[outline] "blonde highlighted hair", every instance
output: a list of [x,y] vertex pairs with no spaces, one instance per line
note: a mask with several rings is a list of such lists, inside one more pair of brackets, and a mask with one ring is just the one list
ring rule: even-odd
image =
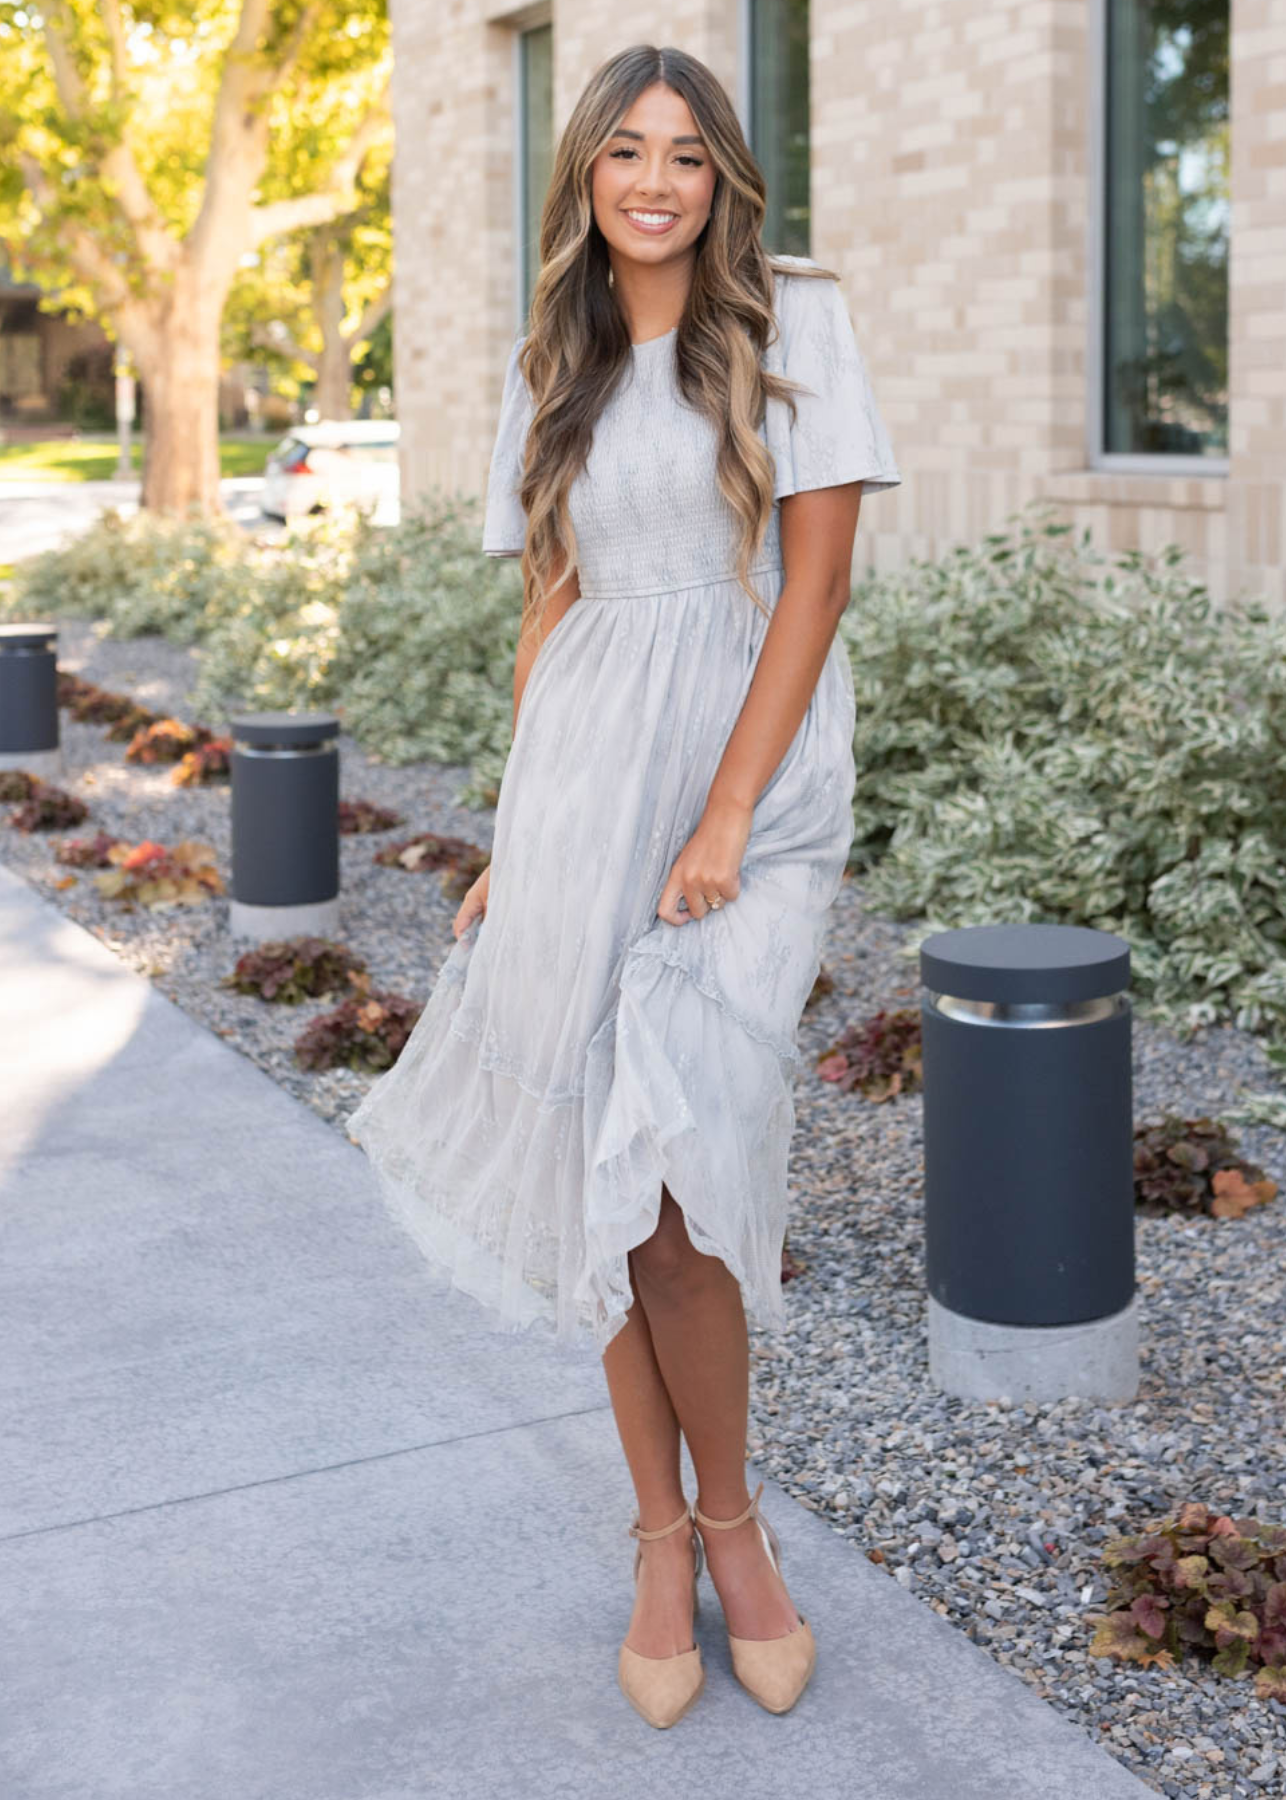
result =
[[[761,245],[766,186],[725,89],[702,62],[677,48],[637,45],[610,57],[589,79],[560,137],[540,228],[540,267],[518,363],[533,401],[519,492],[528,521],[523,559],[523,631],[537,627],[556,588],[550,584],[561,553],[567,558],[560,585],[579,567],[568,496],[589,455],[595,423],[631,356],[630,333],[612,287],[607,244],[594,221],[591,168],[639,94],[658,81],[685,99],[706,145],[716,176],[709,219],[698,239],[691,287],[676,336],[677,379],[685,401],[710,419],[718,432],[717,477],[722,492],[741,521],[736,576],[757,607],[768,612],[748,576],[771,517],[775,470],[759,431],[769,397],[786,401],[793,415],[796,384],[761,368],[762,353],[775,336],[774,297],[777,266]],[[836,279],[834,271],[791,263],[790,273]]]

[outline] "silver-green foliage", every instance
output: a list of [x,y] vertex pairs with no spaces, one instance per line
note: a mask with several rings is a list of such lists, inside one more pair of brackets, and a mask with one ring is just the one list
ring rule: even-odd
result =
[[1242,597],[1220,607],[1182,572],[1179,548],[1107,560],[1036,506],[1020,516],[1015,529],[864,583],[840,627],[852,659],[857,702],[854,862],[875,908],[897,917],[923,917],[931,929],[1004,920],[1075,922],[1119,933],[1131,944],[1134,987],[1153,1012],[1184,1032],[1220,1019],[1286,1036],[1286,620]]
[[12,617],[86,617],[102,621],[110,635],[125,638],[158,632],[187,645],[202,640],[213,617],[229,602],[245,567],[244,536],[233,521],[192,516],[185,519],[138,512],[129,516],[109,507],[86,532],[17,565],[4,610]]
[[[1249,599],[1219,606],[1182,572],[1179,549],[1107,559],[1034,506],[1010,530],[863,583],[841,624],[857,694],[854,864],[879,911],[926,920],[926,929],[1009,919],[1078,922],[1117,932],[1131,943],[1134,993],[1181,1031],[1224,1019],[1286,1039],[1286,621]],[[466,801],[495,796],[511,739],[513,669],[521,598],[517,564],[479,555],[473,506],[432,500],[390,532],[348,514],[302,522],[277,543],[255,542],[232,525],[111,515],[65,549],[20,565],[7,609],[12,616],[83,614],[121,636],[156,630],[202,647],[197,716],[217,727],[233,710],[333,706],[368,752],[397,764],[425,758],[473,766]]]
[[298,521],[274,539],[251,538],[233,523],[105,512],[91,529],[65,546],[19,565],[5,610],[12,616],[89,616],[120,638],[156,632],[202,649],[192,707],[200,720],[218,729],[237,711],[323,707],[339,710],[347,730],[374,756],[398,764],[425,758],[473,766],[460,800],[487,803],[499,785],[511,738],[513,677],[522,587],[516,563],[480,555],[475,503],[433,496],[391,530],[374,527],[354,508]]
[[521,580],[516,562],[479,555],[476,522],[468,515],[451,511],[422,513],[394,531],[370,537],[355,562],[340,607],[338,645],[332,674],[344,705],[346,726],[369,750],[396,764],[425,759],[472,765],[472,778],[461,798],[479,800],[498,787],[512,735],[514,666],[521,608]]

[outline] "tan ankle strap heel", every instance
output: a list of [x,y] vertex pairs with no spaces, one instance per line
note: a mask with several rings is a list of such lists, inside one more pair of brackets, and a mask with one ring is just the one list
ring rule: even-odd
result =
[[692,1509],[690,1504],[685,1506],[683,1512],[668,1526],[655,1530],[642,1530],[637,1515],[634,1522],[629,1528],[629,1535],[648,1540],[657,1539],[671,1534],[691,1518]]
[[[666,1657],[648,1657],[622,1643],[618,1659],[618,1683],[629,1701],[645,1720],[657,1728],[669,1728],[691,1708],[704,1688],[705,1675],[699,1646],[695,1642],[691,1649]],[[627,1534],[639,1540],[655,1540],[671,1535],[693,1516],[690,1504],[670,1525],[654,1530],[643,1530],[637,1515]],[[699,1611],[698,1579],[704,1564],[704,1547],[698,1530],[692,1530],[694,1565],[692,1597],[694,1617]],[[642,1557],[641,1541],[634,1558],[634,1578],[637,1583]]]
[[[789,1633],[769,1639],[743,1639],[727,1633],[734,1670],[738,1680],[762,1706],[773,1713],[783,1713],[793,1706],[812,1674],[816,1659],[816,1648],[812,1630],[804,1615],[797,1612],[798,1623]],[[732,1529],[753,1516],[768,1554],[781,1575],[781,1552],[779,1540],[771,1524],[758,1511],[764,1484],[761,1480],[748,1506],[734,1518],[723,1520],[712,1519],[692,1503],[693,1518],[700,1529]]]
[[[681,1514],[668,1526],[655,1530],[642,1530],[637,1514],[634,1522],[629,1528],[628,1534],[640,1540],[653,1540],[665,1537],[678,1530],[684,1523],[692,1520],[693,1508],[690,1502]],[[693,1539],[695,1563],[694,1584],[699,1578],[704,1566],[704,1548],[699,1532],[694,1530]],[[640,1544],[636,1550],[634,1565],[634,1575],[637,1580],[642,1554]],[[699,1597],[694,1587],[694,1610],[699,1610]]]

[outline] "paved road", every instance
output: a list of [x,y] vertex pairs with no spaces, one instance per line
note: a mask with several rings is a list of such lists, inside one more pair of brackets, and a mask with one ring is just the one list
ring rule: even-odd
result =
[[[140,482],[136,479],[75,482],[39,481],[0,481],[0,563],[11,563],[57,545],[68,537],[86,530],[104,508],[112,505],[127,513],[137,510]],[[260,515],[258,501],[262,476],[227,478],[221,482],[221,495],[231,515],[250,530],[270,531],[277,524]]]
[[655,1732],[616,1688],[616,1655],[630,1615],[632,1496],[598,1360],[491,1333],[468,1297],[430,1292],[419,1253],[384,1211],[363,1153],[6,870],[0,868],[0,1394],[5,1445],[0,1493],[0,1792],[25,1800],[537,1800],[587,1795],[650,1800],[665,1789],[713,1800],[1148,1800],[1152,1790],[770,1480],[762,1504],[780,1534],[793,1593],[818,1635],[818,1670],[791,1714],[769,1716],[734,1682],[717,1598],[707,1579],[697,1630],[709,1674],[698,1706],[671,1731]]

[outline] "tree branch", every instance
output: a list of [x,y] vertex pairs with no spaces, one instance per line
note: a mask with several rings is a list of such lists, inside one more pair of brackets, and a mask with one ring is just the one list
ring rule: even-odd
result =
[[187,236],[199,258],[208,243],[219,237],[229,219],[247,203],[267,156],[268,119],[260,102],[271,86],[271,71],[257,52],[271,9],[272,0],[242,0],[237,27],[224,56],[214,111],[201,208]]
[[310,0],[310,4],[301,11],[294,30],[288,39],[272,72],[265,91],[274,94],[281,89],[294,71],[305,42],[321,15],[322,7],[319,0]]
[[256,347],[291,356],[316,372],[321,364],[318,353],[304,349],[297,341],[292,333],[283,324],[279,332],[274,332],[262,325],[253,325],[250,332],[250,340]]
[[[122,136],[100,157],[99,170],[133,231],[141,257],[151,267],[162,272],[176,267],[180,247],[158,212],[122,126]],[[128,85],[128,60],[119,0],[99,0],[99,8],[108,36],[111,55],[111,87],[113,100],[119,103],[126,98]]]
[[74,121],[81,118],[84,105],[84,89],[71,47],[74,36],[74,19],[69,18],[66,0],[49,0],[49,4],[43,15],[43,28],[59,100],[67,116]]
[[391,280],[381,293],[369,302],[354,328],[344,336],[344,341],[350,350],[365,342],[381,324],[392,308],[393,298],[393,289]]
[[107,311],[126,305],[134,298],[123,274],[104,252],[95,238],[83,227],[57,218],[59,196],[47,173],[29,152],[18,150],[18,161],[28,188],[40,206],[46,221],[55,221],[65,234],[70,260],[80,276],[95,289],[100,305]]
[[269,238],[307,226],[326,224],[352,210],[356,202],[354,187],[362,163],[369,150],[385,135],[391,123],[388,104],[389,88],[387,77],[385,84],[354,132],[343,152],[332,165],[325,186],[310,194],[268,203],[252,210],[251,218],[251,241],[256,246]]
[[111,63],[111,88],[113,101],[120,101],[124,98],[128,82],[128,63],[125,37],[119,4],[119,0],[99,0],[99,9],[108,35]]

